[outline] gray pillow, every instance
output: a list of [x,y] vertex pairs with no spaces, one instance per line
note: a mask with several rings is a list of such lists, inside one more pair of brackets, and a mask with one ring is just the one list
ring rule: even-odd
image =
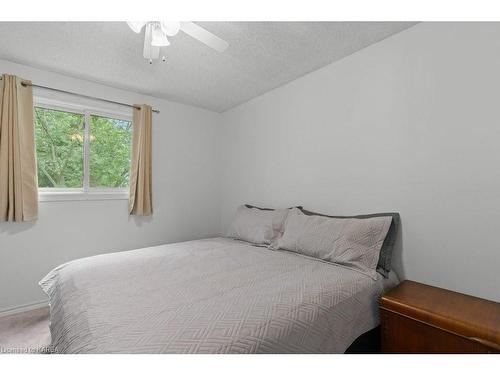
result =
[[353,268],[371,277],[376,279],[376,269],[381,247],[391,224],[391,217],[377,217],[361,219],[357,218],[332,218],[321,216],[307,216],[298,209],[292,209],[286,219],[282,236],[274,240],[271,247],[275,249],[283,249]]
[[302,209],[300,210],[306,215],[312,216],[312,215],[335,218],[367,218],[389,216],[392,218],[392,222],[381,248],[379,258],[377,265],[377,271],[386,278],[387,278],[391,269],[392,259],[392,255],[399,230],[400,221],[400,217],[399,213],[392,212],[384,213],[367,214],[351,216],[334,216],[317,213]]
[[251,208],[243,205],[238,208],[229,228],[227,235],[228,237],[245,241],[258,245],[269,245],[271,241],[280,236],[283,231],[283,224],[290,209],[274,210],[265,210],[253,207]]

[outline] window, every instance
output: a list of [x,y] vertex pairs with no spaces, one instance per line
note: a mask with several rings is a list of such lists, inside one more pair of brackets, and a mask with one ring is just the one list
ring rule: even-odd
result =
[[131,139],[132,124],[130,117],[122,114],[108,114],[89,108],[41,104],[36,103],[34,109],[34,113],[38,177],[38,184],[41,200],[46,200],[127,198],[129,182]]
[[130,161],[131,139],[131,122],[129,121],[94,115],[91,116],[90,137],[90,150],[89,154],[90,158],[89,174],[90,178],[90,187],[101,188],[127,188],[129,184]]
[[38,107],[34,109],[37,162],[38,174],[38,186],[44,188],[83,188],[83,162],[84,116],[80,114],[49,109]]

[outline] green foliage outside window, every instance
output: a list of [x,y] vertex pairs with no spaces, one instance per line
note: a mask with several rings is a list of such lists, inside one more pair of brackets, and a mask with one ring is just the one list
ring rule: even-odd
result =
[[37,165],[38,169],[38,187],[81,188],[83,185],[83,139],[84,115],[35,107],[34,113],[36,138]]
[[[43,108],[35,106],[34,115],[35,123],[38,176],[38,186],[42,188],[83,188],[84,152],[84,115],[80,114]],[[103,188],[116,188],[129,186],[131,128],[131,122],[122,120],[91,115],[89,154],[89,183],[90,187]]]
[[130,158],[131,142],[131,122],[103,117],[97,116],[91,116],[90,139],[90,186],[99,188],[116,187],[129,187]]

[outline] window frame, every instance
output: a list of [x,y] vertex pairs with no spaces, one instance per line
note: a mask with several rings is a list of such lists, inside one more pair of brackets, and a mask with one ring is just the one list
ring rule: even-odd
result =
[[125,111],[105,108],[90,104],[79,104],[36,96],[34,96],[33,105],[33,110],[37,107],[53,110],[69,112],[82,115],[84,116],[84,124],[83,163],[83,172],[82,188],[42,188],[38,187],[38,197],[40,202],[55,201],[73,201],[96,200],[128,200],[129,194],[129,187],[119,188],[96,188],[90,187],[90,142],[90,127],[92,115],[112,118],[132,122],[132,114]]

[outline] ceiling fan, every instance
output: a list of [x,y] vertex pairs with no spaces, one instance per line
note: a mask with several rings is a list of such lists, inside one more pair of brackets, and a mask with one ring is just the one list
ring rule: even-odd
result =
[[[154,21],[127,21],[128,26],[136,33],[140,33],[145,26],[145,33],[143,55],[145,59],[148,59],[151,65],[154,59],[159,59],[161,48],[167,47],[170,43],[167,37],[174,37],[180,30],[215,50],[221,52],[225,51],[228,47],[228,43],[210,32],[192,22],[176,22]],[[162,55],[162,61],[166,61],[165,55]]]

